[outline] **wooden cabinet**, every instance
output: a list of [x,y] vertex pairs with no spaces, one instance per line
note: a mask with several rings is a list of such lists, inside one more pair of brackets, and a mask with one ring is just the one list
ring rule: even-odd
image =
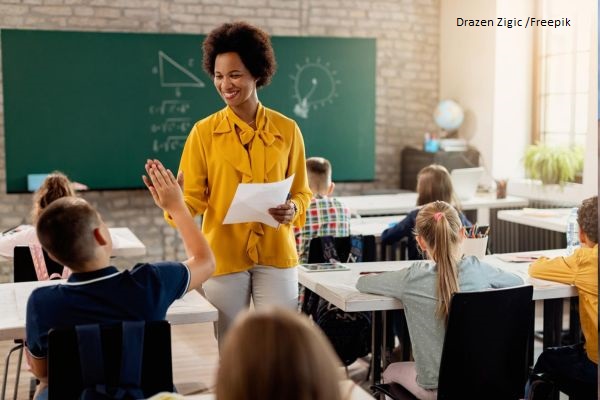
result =
[[419,171],[424,167],[431,164],[439,164],[444,166],[450,171],[457,168],[467,168],[479,166],[479,153],[475,148],[470,148],[465,151],[457,151],[451,152],[439,151],[434,153],[430,153],[413,147],[406,147],[402,150],[401,159],[401,189],[416,191],[416,178]]

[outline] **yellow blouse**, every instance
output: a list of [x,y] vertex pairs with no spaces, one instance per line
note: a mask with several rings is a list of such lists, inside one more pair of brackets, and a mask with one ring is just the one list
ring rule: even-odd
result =
[[552,259],[542,257],[530,265],[529,274],[533,277],[573,285],[577,288],[579,296],[579,311],[582,330],[586,339],[585,347],[588,356],[593,362],[598,363],[598,244],[591,248],[583,247],[575,250],[573,254],[567,257],[559,257]]
[[[297,210],[292,224],[299,227],[304,226],[306,209],[312,195],[309,188],[306,174],[304,142],[298,126],[294,121],[277,112],[259,104],[256,120],[257,129],[254,130],[227,107],[197,122],[192,129],[185,143],[179,169],[184,173],[184,199],[192,215],[203,214],[202,229],[215,255],[216,261],[215,276],[244,271],[256,264],[285,268],[298,265],[293,229],[292,225],[281,225],[278,229],[259,223],[222,224],[239,183],[260,183],[280,181],[295,174],[290,193]],[[169,216],[165,215],[168,222],[174,225]],[[236,132],[235,125],[241,133]]]

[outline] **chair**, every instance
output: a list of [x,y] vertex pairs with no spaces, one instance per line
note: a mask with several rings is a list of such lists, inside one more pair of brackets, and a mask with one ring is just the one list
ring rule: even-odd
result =
[[[37,281],[38,279],[35,269],[33,260],[29,246],[15,246],[13,250],[13,282],[22,282]],[[14,347],[10,349],[5,359],[4,376],[0,398],[4,400],[6,391],[7,377],[11,356],[13,352],[18,351],[17,370],[14,391],[14,399],[17,398],[20,375],[23,353],[23,340],[16,338]],[[54,273],[62,274],[63,266],[52,260],[44,250],[42,250],[49,277]]]
[[[13,253],[14,257],[13,264],[13,274],[14,282],[21,282],[36,281],[38,280],[30,250],[28,246],[15,246]],[[45,250],[43,250],[44,259],[49,276],[56,272],[60,276],[63,271],[63,266],[50,258]]]
[[[345,236],[343,237],[334,237],[335,248],[341,262],[347,262],[352,247],[351,236]],[[362,252],[362,261],[365,262],[376,261],[376,254],[375,235],[364,235],[362,238],[363,247]],[[309,263],[330,262],[324,259],[323,254],[322,242],[320,237],[316,237],[311,240],[309,245],[308,262]]]
[[[533,322],[533,316],[532,285],[502,289],[455,293],[452,298],[448,323],[445,335],[439,372],[438,391],[438,399],[500,399],[505,400],[522,398],[528,373],[528,362],[527,358],[530,334]],[[413,395],[399,388],[397,383],[374,385],[372,389],[374,393],[383,393],[396,400],[415,399]]]
[[[99,325],[81,325],[69,328],[53,329],[49,331],[48,364],[49,400],[65,400],[78,399],[85,388],[95,387],[99,384],[108,391],[127,386],[127,381],[131,385],[142,389],[144,399],[162,391],[173,392],[170,325],[167,321],[135,322],[130,321],[122,323]],[[143,338],[142,346],[130,332],[139,332],[140,325],[143,330],[139,338]],[[89,328],[99,333],[99,339],[90,340]]]

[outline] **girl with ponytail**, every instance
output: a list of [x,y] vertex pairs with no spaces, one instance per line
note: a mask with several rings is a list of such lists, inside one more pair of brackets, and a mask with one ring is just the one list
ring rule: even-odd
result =
[[60,198],[68,196],[76,196],[74,185],[67,176],[60,172],[54,171],[46,177],[33,196],[33,203],[31,213],[31,220],[33,225],[20,225],[4,233],[0,237],[0,256],[10,259],[13,259],[14,246],[25,246],[32,245],[39,246],[39,242],[36,234],[35,225],[38,217],[47,206],[54,201]]
[[429,261],[418,261],[401,270],[363,276],[359,278],[357,285],[359,291],[399,298],[403,304],[412,343],[414,362],[399,362],[390,364],[383,374],[385,382],[398,382],[420,399],[437,399],[438,374],[451,296],[454,292],[469,291],[515,286],[523,284],[522,279],[483,262],[472,256],[462,257],[461,244],[465,234],[459,215],[455,208],[443,201],[435,201],[424,206],[417,215],[414,236],[419,247]]

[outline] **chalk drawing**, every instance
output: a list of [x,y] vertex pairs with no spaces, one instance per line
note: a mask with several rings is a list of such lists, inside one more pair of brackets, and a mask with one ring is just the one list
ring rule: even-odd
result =
[[338,96],[336,88],[342,82],[336,78],[337,72],[332,69],[329,62],[323,64],[320,58],[313,62],[307,57],[303,65],[296,64],[296,74],[290,76],[294,83],[294,92],[293,97],[296,102],[293,112],[299,117],[307,119],[310,109],[316,109],[327,105],[333,103],[334,98]]

